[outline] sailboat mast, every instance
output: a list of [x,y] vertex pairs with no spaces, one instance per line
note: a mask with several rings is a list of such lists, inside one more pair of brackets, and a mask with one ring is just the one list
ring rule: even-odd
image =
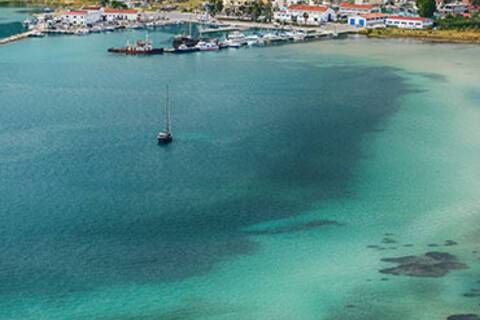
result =
[[165,112],[166,130],[166,132],[170,133],[171,127],[170,118],[169,101],[169,88],[167,84],[166,87],[166,97]]

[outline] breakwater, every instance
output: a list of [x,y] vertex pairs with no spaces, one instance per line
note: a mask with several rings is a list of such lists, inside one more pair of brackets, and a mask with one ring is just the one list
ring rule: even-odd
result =
[[7,37],[2,39],[0,39],[0,45],[2,45],[17,41],[24,39],[30,36],[33,32],[34,31],[29,31],[25,32]]

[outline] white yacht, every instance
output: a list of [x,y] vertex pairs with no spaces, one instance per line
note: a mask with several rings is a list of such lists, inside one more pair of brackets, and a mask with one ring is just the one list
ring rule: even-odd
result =
[[264,35],[263,38],[266,41],[264,42],[270,43],[279,42],[283,40],[281,37],[273,33],[268,33]]
[[200,41],[200,43],[199,41],[195,47],[199,49],[201,51],[214,51],[219,50],[219,46],[216,44],[212,42],[208,42]]
[[237,43],[241,46],[247,44],[247,42],[244,34],[237,31],[236,31],[229,34],[228,33],[227,40],[230,40],[231,43]]
[[257,46],[265,44],[263,38],[258,36],[259,35],[250,35],[246,37],[245,37],[248,46]]

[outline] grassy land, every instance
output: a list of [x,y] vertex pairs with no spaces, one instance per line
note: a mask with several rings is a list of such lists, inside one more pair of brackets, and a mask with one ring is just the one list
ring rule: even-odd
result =
[[383,38],[413,38],[435,42],[469,43],[476,43],[480,44],[480,31],[472,29],[473,30],[410,30],[394,28],[386,28],[384,29],[365,30],[362,33],[370,37]]

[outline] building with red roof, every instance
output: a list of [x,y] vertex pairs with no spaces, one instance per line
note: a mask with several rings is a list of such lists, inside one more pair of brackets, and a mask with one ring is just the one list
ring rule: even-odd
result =
[[103,17],[104,15],[106,21],[116,21],[121,20],[134,21],[138,20],[139,14],[140,13],[136,10],[132,9],[119,9],[105,8],[103,11]]
[[278,11],[274,13],[274,19],[278,21],[288,23],[292,22],[296,22],[308,25],[318,25],[330,21],[336,21],[336,15],[334,10],[326,6],[318,6],[298,4],[288,6],[288,10]]
[[406,29],[421,29],[428,28],[433,26],[433,21],[427,18],[410,16],[389,16],[386,20],[386,26],[390,27],[394,27]]
[[363,14],[354,16],[350,16],[348,19],[348,24],[351,25],[361,27],[373,27],[383,25],[384,27],[388,15],[383,13],[371,13],[369,14]]
[[87,11],[82,10],[79,10],[75,11],[65,11],[61,16],[62,21],[67,24],[72,25],[82,26],[87,24],[87,15],[88,15]]
[[380,11],[380,7],[372,4],[356,4],[344,2],[340,4],[339,8],[339,12],[340,16],[345,17],[356,15],[364,14],[379,13]]

